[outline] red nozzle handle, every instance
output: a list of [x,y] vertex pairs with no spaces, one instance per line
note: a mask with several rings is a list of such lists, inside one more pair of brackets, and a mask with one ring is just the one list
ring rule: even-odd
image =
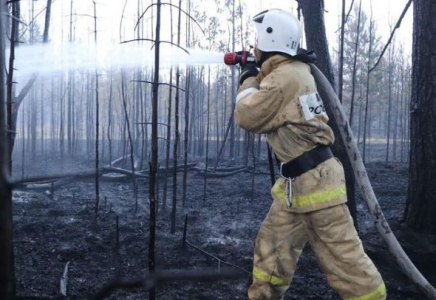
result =
[[247,59],[249,55],[249,52],[247,51],[242,51],[242,54],[234,53],[225,53],[224,58],[224,63],[227,65],[234,65],[239,64],[243,65],[247,64]]
[[224,63],[227,65],[236,65],[238,63],[237,58],[238,55],[235,53],[225,53],[224,58]]

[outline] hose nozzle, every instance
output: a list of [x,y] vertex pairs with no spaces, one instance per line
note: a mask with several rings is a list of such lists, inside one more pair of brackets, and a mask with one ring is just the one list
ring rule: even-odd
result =
[[229,53],[225,53],[224,58],[224,63],[229,66],[238,64],[242,65],[246,65],[246,64],[251,62],[255,63],[255,59],[253,55],[249,52],[244,50],[244,51],[234,53],[230,52]]

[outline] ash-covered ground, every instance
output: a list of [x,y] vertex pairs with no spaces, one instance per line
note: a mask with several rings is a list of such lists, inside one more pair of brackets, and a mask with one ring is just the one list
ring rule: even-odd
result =
[[[127,280],[146,278],[148,271],[148,182],[139,180],[140,191],[139,208],[136,214],[132,182],[102,182],[100,210],[98,224],[94,224],[94,182],[90,180],[86,182],[73,182],[56,190],[52,199],[50,192],[14,191],[14,240],[18,299],[88,299],[115,277]],[[158,213],[156,255],[158,268],[180,270],[206,269],[211,270],[234,270],[190,247],[183,250],[181,246],[185,214],[189,216],[187,238],[189,242],[221,259],[250,271],[252,264],[252,254],[257,231],[271,204],[269,175],[256,174],[253,187],[251,173],[240,173],[229,177],[208,179],[206,200],[203,196],[203,178],[197,171],[189,171],[186,208],[181,205],[181,172],[179,178],[177,217],[177,230],[175,234],[170,234],[170,217],[172,193],[172,179],[170,177],[166,211],[160,209]],[[383,211],[398,239],[411,259],[432,284],[436,286],[436,236],[418,234],[406,228],[401,222],[407,188],[407,163],[386,164],[372,161],[367,167],[372,184]],[[360,236],[367,252],[382,273],[388,289],[388,299],[426,299],[402,273],[373,226],[362,198],[358,196],[358,225]],[[248,275],[242,279],[202,283],[194,282],[181,282],[163,283],[157,287],[157,300],[218,299],[247,299],[246,294],[249,279]],[[328,285],[309,246],[307,246],[299,262],[292,286],[284,299],[341,299]],[[59,165],[55,158],[48,160],[42,158],[26,165],[26,175],[48,174],[53,171],[50,166]],[[142,288],[117,291],[106,299],[147,299],[149,294]],[[64,162],[64,170],[70,172],[91,169],[93,163],[77,157]],[[59,282],[68,261],[68,297],[59,295]],[[258,163],[257,171],[269,172],[265,158]],[[116,247],[116,216],[119,216],[119,248]],[[221,166],[235,167],[240,164],[236,161],[224,161]],[[159,187],[159,200],[162,205],[162,183]],[[21,170],[18,162],[15,169]]]

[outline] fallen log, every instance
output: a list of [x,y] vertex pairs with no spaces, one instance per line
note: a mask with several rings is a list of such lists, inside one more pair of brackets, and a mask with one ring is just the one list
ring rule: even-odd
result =
[[[82,181],[86,181],[94,178],[95,174],[95,170],[89,170],[78,173],[68,174],[55,175],[44,177],[38,177],[32,178],[16,181],[11,182],[12,189],[17,190],[25,190],[44,191],[53,188],[55,190],[61,187],[75,182]],[[100,176],[102,181],[117,182],[130,179],[132,174],[131,171],[119,168],[111,167],[104,167],[100,169]],[[111,174],[120,174],[123,176],[111,176]],[[141,177],[147,177],[145,176],[138,176]]]
[[123,156],[116,159],[111,162],[110,161],[110,166],[112,166],[118,163],[124,161],[122,160],[126,160],[130,158],[132,156],[129,154],[124,156]]
[[[104,172],[111,173],[121,174],[129,176],[133,176],[133,172],[130,170],[120,168],[112,166],[107,166],[100,169]],[[148,178],[148,176],[142,174],[138,172],[134,172],[137,177],[144,178]]]
[[[187,166],[188,170],[195,168],[196,165],[197,167],[197,163],[188,163]],[[184,165],[182,164],[177,166],[177,172],[182,172],[184,167]],[[166,168],[164,167],[160,167],[158,170],[159,173],[164,173],[166,172]],[[173,172],[174,168],[174,166],[169,166],[168,169],[169,172]],[[148,169],[147,172],[149,172]]]
[[[207,172],[210,173],[223,173],[236,171],[244,169],[246,169],[246,167],[244,166],[239,166],[241,167],[223,168],[218,168],[216,169],[212,168],[208,168]],[[197,165],[194,168],[193,166],[193,170],[201,172],[205,172],[205,168]]]
[[341,136],[344,142],[346,150],[350,160],[358,186],[369,210],[372,219],[378,231],[385,242],[390,252],[408,278],[430,299],[436,300],[436,289],[428,282],[411,261],[402,248],[392,231],[381,209],[370,182],[362,159],[346,116],[342,106],[336,94],[328,81],[322,73],[314,64],[310,64],[312,75],[314,76],[321,98],[329,102],[333,112],[333,115],[339,127]]
[[[50,190],[52,187],[52,182],[54,190],[55,190],[65,185],[80,181],[84,181],[95,178],[95,170],[89,170],[75,173],[41,176],[8,182],[14,190],[28,190],[41,191]],[[109,165],[101,168],[99,172],[101,180],[107,182],[117,182],[129,180],[133,177],[133,171]],[[142,170],[135,172],[135,175],[140,178],[148,179],[148,170]],[[159,175],[165,174],[165,168],[159,168]],[[184,166],[179,164],[177,172],[182,172]],[[195,163],[188,164],[189,170],[197,164]],[[122,176],[113,176],[116,174],[120,175]],[[126,159],[124,157],[120,159]]]
[[207,172],[205,172],[204,168],[198,167],[194,167],[193,170],[197,171],[199,175],[208,178],[222,178],[232,176],[240,173],[243,172],[251,174],[260,175],[270,175],[270,173],[266,172],[254,172],[252,167],[241,167],[227,168],[223,168],[217,169],[216,173],[215,171],[214,173],[213,168],[208,168]]
[[198,173],[198,175],[208,178],[222,178],[232,176],[246,171],[246,168],[242,169],[240,169],[235,171],[229,172],[218,172],[214,173],[204,172],[204,169],[203,172]]

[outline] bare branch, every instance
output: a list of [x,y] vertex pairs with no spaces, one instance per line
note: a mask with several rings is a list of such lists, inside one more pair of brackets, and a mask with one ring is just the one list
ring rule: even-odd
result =
[[[29,28],[31,24],[35,22],[37,17],[43,13],[47,8],[48,7],[44,7],[41,11],[39,11],[29,23],[27,26],[26,30],[23,31],[20,38],[22,38],[25,34]],[[57,0],[53,0],[52,3],[53,3]],[[16,1],[10,1],[11,3]]]
[[[178,88],[174,85],[167,83],[158,83],[158,85],[164,85],[169,86],[173,88],[178,89],[184,92],[185,92],[185,89],[178,87],[180,88]],[[140,80],[132,80],[132,82],[136,82],[145,83],[153,84],[153,82],[152,81]]]
[[[35,183],[42,184],[46,183],[55,182],[57,185],[68,184],[76,180],[83,179],[90,177],[95,175],[96,171],[94,170],[89,170],[75,173],[59,174],[58,175],[38,176],[28,178],[20,180],[13,180],[8,181],[8,183],[12,189],[25,188],[30,188],[26,186],[31,183]],[[107,173],[116,173],[131,176],[132,172],[124,169],[111,166],[106,166],[101,168],[100,168],[98,172],[101,177]],[[145,178],[148,176],[135,174],[139,177]],[[38,188],[45,188],[42,186]],[[61,181],[64,180],[65,182]]]
[[[73,14],[72,15],[72,16],[87,17],[94,18],[94,16],[93,15],[85,14],[79,14],[75,13]],[[69,16],[71,15],[67,15],[65,16]]]
[[9,13],[4,14],[6,15],[20,23],[27,27],[29,25],[27,24],[22,20],[16,17]]
[[[194,22],[199,27],[203,34],[203,35],[207,36],[206,35],[204,31],[198,22],[188,13],[182,9],[178,6],[170,3],[161,3],[161,5],[168,5],[174,7],[178,9],[182,12]],[[158,4],[154,3],[150,5],[149,5],[141,15],[138,19],[136,24],[135,26],[135,30],[136,30],[138,26],[140,21],[148,10],[149,9],[154,6]]]
[[[147,41],[155,43],[155,40],[146,38],[138,38],[134,39],[125,41],[122,41],[121,44],[129,43],[137,41]],[[186,49],[172,42],[166,41],[158,41],[161,43],[165,43],[170,44],[179,48],[185,52],[189,55],[190,55],[189,51]],[[153,45],[151,49],[155,46]]]
[[348,21],[348,19],[349,17],[354,4],[354,0],[352,0],[352,3],[351,4],[348,12],[345,19],[345,23],[349,22]]
[[123,7],[122,14],[120,22],[120,26],[119,30],[120,42],[122,38],[122,25],[124,17],[125,10],[127,5],[128,0],[125,0],[124,6]]
[[[348,21],[348,19],[349,17],[354,4],[354,0],[352,0],[352,2],[349,8],[349,10],[345,17],[344,26]],[[343,26],[339,27],[337,31],[334,32],[336,33],[343,28],[341,27]]]
[[15,97],[15,109],[17,109],[20,105],[23,100],[32,87],[38,77],[38,75],[36,72],[32,77],[22,89],[17,97]]
[[[150,125],[153,123],[149,122],[139,122],[134,124],[143,125]],[[169,127],[170,125],[163,123],[159,123],[159,122],[156,124],[165,126]]]
[[412,0],[409,0],[404,9],[393,30],[390,36],[377,61],[373,67],[368,71],[370,73],[377,67],[382,58],[384,54],[391,42],[394,36],[396,29],[400,28],[400,27],[402,20],[407,12],[412,2]]
[[227,265],[234,267],[240,270],[249,275],[253,274],[252,273],[239,266],[235,265],[231,263],[226,262],[215,256],[214,255],[207,252],[185,240],[185,243],[191,247],[197,250],[210,257],[215,259],[221,263]]

